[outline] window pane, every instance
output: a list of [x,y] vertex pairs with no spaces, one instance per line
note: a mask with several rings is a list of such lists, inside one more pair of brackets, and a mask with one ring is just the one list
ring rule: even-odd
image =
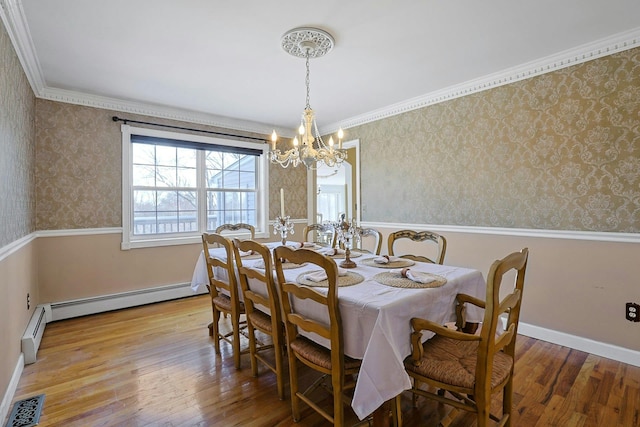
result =
[[193,149],[183,148],[177,148],[177,166],[179,167],[192,168],[196,168],[197,164],[197,150]]
[[226,192],[225,194],[224,192],[225,206],[225,210],[230,211],[228,210],[233,210],[240,209],[240,198],[239,193],[233,192]]
[[176,191],[157,191],[157,207],[158,211],[177,211],[178,205],[177,200],[178,196]]
[[239,177],[239,187],[237,188],[248,189],[255,189],[256,185],[256,174],[252,172],[240,172]]
[[245,201],[243,205],[244,210],[245,209],[254,210],[256,209],[256,194],[252,192],[247,192],[249,193],[244,193],[245,197]]
[[194,168],[185,168],[179,167],[177,170],[177,187],[191,187],[195,188],[197,185],[197,170]]
[[192,191],[177,191],[178,199],[178,209],[181,211],[197,211],[197,193]]
[[162,166],[171,166],[176,167],[177,148],[173,147],[163,146],[156,146],[156,164]]
[[133,200],[133,210],[139,212],[144,212],[142,211],[151,212],[156,212],[156,195],[155,191],[147,191],[135,190]]
[[222,175],[221,171],[219,170],[207,170],[207,187],[210,188],[223,188]]
[[136,235],[152,234],[156,233],[156,214],[155,210],[152,212],[134,212],[133,234]]
[[207,209],[210,210],[218,210],[223,209],[222,202],[223,204],[223,194],[224,193],[220,192],[209,191],[208,193],[207,191]]
[[223,167],[228,170],[239,170],[239,162],[241,157],[243,157],[244,156],[234,153],[223,153]]
[[156,169],[156,186],[161,187],[176,187],[176,167],[164,167],[158,166]]
[[207,169],[221,170],[223,167],[222,161],[223,153],[215,151],[207,151],[206,158],[206,165]]
[[155,186],[155,166],[151,165],[133,165],[133,186]]
[[240,188],[240,176],[238,171],[229,171],[225,170],[223,173],[223,188],[231,188],[235,189]]
[[197,211],[180,210],[178,213],[178,221],[179,231],[182,232],[198,231],[197,215]]
[[133,143],[132,146],[132,164],[138,164],[155,165],[155,146],[146,144],[137,144]]
[[240,164],[240,170],[242,171],[251,172],[255,172],[256,170],[257,158],[256,156],[250,156],[246,155],[248,156],[243,156],[243,158]]

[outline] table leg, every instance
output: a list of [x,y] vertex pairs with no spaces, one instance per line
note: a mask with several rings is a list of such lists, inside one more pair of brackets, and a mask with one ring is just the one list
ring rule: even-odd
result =
[[[388,427],[392,425],[395,427],[402,427],[401,397],[401,395],[397,395],[394,399],[384,402],[380,407],[376,409],[372,415],[372,425],[375,427]],[[389,422],[392,418],[393,423]]]

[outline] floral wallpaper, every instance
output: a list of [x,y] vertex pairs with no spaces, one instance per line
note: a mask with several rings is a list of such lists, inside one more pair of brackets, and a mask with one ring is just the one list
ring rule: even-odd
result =
[[[37,229],[44,230],[120,227],[122,223],[121,217],[122,203],[121,189],[122,183],[121,123],[112,121],[112,116],[117,115],[133,120],[146,121],[177,126],[213,130],[209,127],[132,114],[123,114],[108,110],[38,99],[36,104],[37,152]],[[294,171],[270,164],[270,218],[275,218],[279,211],[280,201],[280,188],[284,188],[287,211],[293,218],[306,218],[306,172],[299,168]]]
[[35,109],[35,97],[14,50],[4,26],[0,20],[0,145],[1,149],[0,160],[0,248],[35,231],[35,199],[34,195],[35,185],[35,125],[34,121]]
[[574,230],[639,233],[640,229],[640,49],[636,48],[553,72],[363,125],[348,130],[349,138],[359,138],[361,147],[362,220],[367,221],[560,230]]
[[[362,221],[563,230],[640,232],[640,48],[620,53],[349,129],[348,139],[359,139],[361,146]],[[42,100],[36,102],[37,156],[37,229],[65,229],[121,226],[121,180],[120,125],[111,121],[112,111]],[[306,172],[303,168],[283,169],[277,165],[270,165],[270,219],[279,213],[279,188],[285,188],[286,213],[295,218],[307,218]],[[152,119],[160,123],[181,124],[170,120]],[[127,115],[132,119],[150,120],[144,116]]]

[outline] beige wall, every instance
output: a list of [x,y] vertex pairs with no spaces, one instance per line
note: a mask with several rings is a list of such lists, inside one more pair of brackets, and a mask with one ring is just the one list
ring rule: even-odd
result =
[[[523,299],[521,321],[527,324],[633,350],[640,351],[640,324],[625,320],[625,302],[640,302],[640,289],[637,284],[640,272],[640,248],[640,244],[539,237],[444,231],[448,243],[445,264],[469,267],[482,271],[485,278],[492,262],[527,246],[530,250]],[[387,235],[397,229],[392,227],[381,227],[384,236],[383,253],[387,253]],[[411,253],[416,248],[400,245],[398,251],[394,248],[395,253]]]
[[[35,98],[2,23],[0,22],[0,223],[0,399],[9,386],[21,352],[20,340],[27,326],[30,316],[39,300],[35,270],[36,264],[32,243],[29,236],[35,229],[35,129],[34,124]],[[27,294],[30,294],[31,307],[27,309]],[[22,246],[14,242],[23,242]]]
[[[120,251],[121,233],[39,237],[36,243],[36,254],[38,261],[38,280],[41,299],[47,302],[54,303],[144,289],[189,282],[191,281],[197,259],[202,249],[202,244],[195,244],[136,249]],[[291,241],[300,240],[304,224],[295,224],[294,234],[288,239]],[[261,241],[279,241],[281,237],[273,235],[271,226],[270,239],[257,239]]]

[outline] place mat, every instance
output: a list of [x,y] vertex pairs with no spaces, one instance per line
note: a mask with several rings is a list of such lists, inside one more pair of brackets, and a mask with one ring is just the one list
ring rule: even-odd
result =
[[376,258],[367,258],[359,262],[363,265],[365,265],[380,268],[391,269],[398,268],[402,268],[414,265],[416,263],[412,260],[406,259],[402,259],[394,261],[385,264],[377,263],[373,260]]
[[[283,270],[294,269],[299,268],[304,266],[308,263],[297,264],[290,262],[285,262],[281,265]],[[264,261],[260,261],[251,267],[252,268],[261,269],[265,269]],[[275,261],[273,264],[273,268],[275,269]]]
[[[355,252],[351,251],[350,254],[350,258],[355,258],[359,257],[363,255],[363,253],[359,252]],[[346,254],[339,254],[337,255],[330,255],[331,258],[336,259],[344,259],[346,258]]]
[[397,272],[382,272],[373,276],[373,280],[384,285],[400,288],[434,288],[442,286],[447,282],[447,279],[441,276],[429,273],[424,273],[435,279],[431,282],[427,283],[419,283],[407,278],[401,276],[401,274]]
[[[364,277],[357,273],[348,271],[345,276],[338,276],[338,287],[349,286],[354,285],[360,283],[364,281]],[[313,271],[307,271],[301,274],[296,278],[296,282],[303,285],[313,287],[329,287],[328,279],[326,280],[316,282],[311,280],[308,280],[304,278],[305,275],[320,270],[315,270]]]

